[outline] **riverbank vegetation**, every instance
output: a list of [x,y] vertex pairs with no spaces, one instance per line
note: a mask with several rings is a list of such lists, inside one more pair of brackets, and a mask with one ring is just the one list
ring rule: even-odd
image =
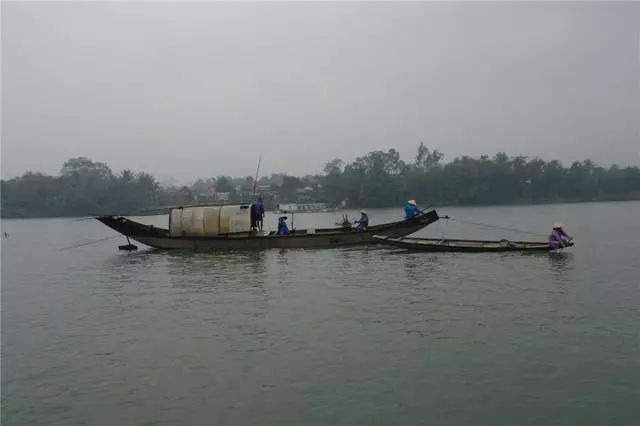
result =
[[468,157],[462,156],[445,163],[443,154],[437,150],[431,150],[421,143],[412,161],[402,161],[398,150],[374,151],[353,160],[334,159],[326,164],[323,174],[298,177],[279,174],[261,178],[255,185],[252,177],[217,176],[200,179],[190,186],[176,187],[163,187],[150,174],[128,170],[115,173],[105,164],[82,157],[67,160],[57,177],[29,171],[20,177],[1,181],[2,217],[79,216],[97,214],[119,214],[171,205],[210,202],[247,202],[255,190],[263,195],[268,207],[283,202],[323,202],[351,207],[382,207],[402,205],[409,198],[417,199],[423,205],[468,205],[521,204],[640,199],[640,167],[601,166],[590,160],[576,161],[566,166],[555,160],[550,161],[500,153],[493,156]]

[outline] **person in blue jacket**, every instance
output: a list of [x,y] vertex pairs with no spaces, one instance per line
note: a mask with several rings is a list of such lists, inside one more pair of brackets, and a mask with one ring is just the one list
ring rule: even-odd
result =
[[287,217],[285,216],[280,216],[278,220],[278,225],[277,234],[280,235],[288,235],[289,231],[286,221]]
[[357,231],[361,231],[365,230],[368,226],[369,222],[369,218],[368,215],[365,210],[360,210],[361,216],[359,220],[355,222],[356,228]]
[[255,223],[257,228],[261,231],[263,230],[263,222],[265,214],[265,211],[263,201],[261,195],[257,200],[255,204]]
[[416,204],[416,200],[409,200],[406,205],[404,211],[405,209],[405,219],[408,220],[420,214],[421,213]]

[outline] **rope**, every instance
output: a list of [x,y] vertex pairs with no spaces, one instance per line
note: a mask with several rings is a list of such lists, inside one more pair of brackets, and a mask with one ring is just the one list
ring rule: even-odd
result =
[[96,240],[91,241],[64,247],[59,250],[62,251],[70,249],[75,248],[76,248],[96,243],[100,242],[105,241],[119,237],[121,236],[119,235],[114,235],[112,236],[103,238]]
[[510,231],[518,233],[533,235],[540,236],[546,236],[546,234],[539,233],[522,230],[511,228],[502,227],[486,224],[481,223],[462,220],[458,219],[450,218],[449,219],[457,222],[484,227],[503,230]]

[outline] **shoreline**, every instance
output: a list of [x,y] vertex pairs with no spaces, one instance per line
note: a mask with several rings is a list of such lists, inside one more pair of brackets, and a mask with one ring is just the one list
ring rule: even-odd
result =
[[[571,204],[592,204],[613,203],[636,202],[640,202],[640,195],[635,197],[610,199],[584,200],[563,200],[543,202],[529,202],[492,204],[433,204],[425,203],[427,209],[454,208],[477,208],[500,207],[526,207],[556,205]],[[0,215],[0,220],[23,220],[46,219],[84,219],[88,220],[99,215],[91,215],[76,214],[72,215],[41,215],[19,216],[10,216]],[[379,210],[396,208],[400,205],[388,205],[390,206],[369,207],[367,206],[342,208],[331,213],[338,213],[342,211],[348,211],[357,210],[360,208],[365,208],[369,210]],[[128,214],[124,216],[132,217],[158,216],[168,214],[168,208],[167,212],[148,214]],[[160,208],[155,210],[162,210]]]

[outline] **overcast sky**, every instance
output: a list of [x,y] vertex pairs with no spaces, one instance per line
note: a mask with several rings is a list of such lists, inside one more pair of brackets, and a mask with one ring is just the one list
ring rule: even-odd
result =
[[259,154],[263,155],[261,174],[276,172],[299,174],[318,172],[335,156],[348,160],[372,150],[396,147],[405,159],[412,159],[419,141],[444,152],[446,161],[458,155],[494,154],[499,151],[567,161],[589,157],[601,163],[640,164],[640,3],[338,3],[52,3],[2,2],[2,177],[20,175],[27,169],[57,174],[66,158],[81,156],[108,163],[116,172],[124,168],[147,171],[162,179],[172,176],[181,181],[222,174],[253,175]]

